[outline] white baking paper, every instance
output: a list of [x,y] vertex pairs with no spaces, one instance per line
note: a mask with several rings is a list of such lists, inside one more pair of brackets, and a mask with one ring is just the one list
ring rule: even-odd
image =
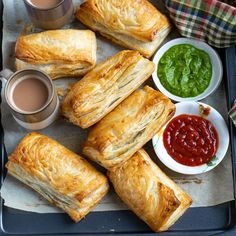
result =
[[[144,146],[153,159],[159,166],[185,190],[189,193],[193,200],[192,207],[206,206],[210,206],[233,200],[233,182],[232,177],[231,154],[229,150],[224,159],[220,165],[213,170],[204,174],[192,176],[188,176],[175,173],[162,165],[155,155],[152,146],[151,142]],[[25,24],[29,22],[24,6],[23,1],[4,0],[3,25],[3,42],[2,46],[3,54],[3,68],[9,68],[14,70],[14,47],[16,39],[23,30]],[[1,188],[1,196],[4,200],[5,205],[13,208],[40,213],[51,213],[60,212],[60,210],[52,206],[39,195],[23,184],[8,175],[7,176]],[[88,130],[83,130],[62,119],[58,119],[55,123],[40,132],[49,136],[55,139],[71,150],[77,153],[81,154],[81,147],[87,135]],[[4,130],[4,141],[7,153],[11,153],[21,138],[29,132],[17,124],[10,113],[4,101],[1,106],[2,114],[2,123]],[[208,98],[203,100],[203,102],[211,105],[219,111],[227,121],[227,109],[223,85],[221,84],[217,91]],[[119,199],[112,189],[110,192],[94,210],[95,211],[122,210],[127,208]],[[98,47],[97,51],[98,63],[108,57],[123,49],[111,43],[97,35],[97,39]],[[58,90],[59,95],[62,95],[70,85],[79,79],[59,79],[54,82]],[[73,28],[80,29],[85,27],[75,20],[65,28]],[[153,0],[153,4],[163,11],[163,6],[161,1]],[[172,32],[167,40],[176,37],[176,33]],[[81,1],[78,0],[73,2],[77,7]],[[151,79],[147,83],[155,87]],[[99,170],[104,171],[101,167],[95,165]]]

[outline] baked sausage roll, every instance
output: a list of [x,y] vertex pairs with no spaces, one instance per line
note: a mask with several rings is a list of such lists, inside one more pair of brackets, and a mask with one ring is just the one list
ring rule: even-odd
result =
[[190,197],[167,176],[160,169],[151,159],[145,151],[142,149],[137,152],[128,160],[119,167],[116,167],[110,171],[108,173],[109,178],[113,184],[115,191],[119,196],[129,207],[132,210],[156,232],[167,230],[170,226],[174,224],[189,207],[192,201]]
[[89,30],[80,30],[66,29],[64,30],[52,30],[19,37],[16,42],[15,51],[16,60],[15,62],[17,70],[30,68],[39,69],[45,72],[53,79],[64,77],[77,77],[85,74],[95,66],[96,62],[96,38],[94,33]]
[[170,31],[170,24],[167,18],[162,14],[147,0],[121,0],[123,1],[115,0],[87,0],[86,2],[80,5],[76,12],[76,18],[94,31],[98,31],[100,34],[114,42],[131,49],[137,50],[145,56],[149,58],[155,51]]
[[98,65],[81,80],[75,84],[64,100],[62,106],[62,113],[71,122],[83,128],[86,128],[96,123],[112,110],[123,100],[144,82],[151,75],[155,68],[154,63],[144,58],[136,51],[125,50],[114,55]]
[[83,158],[72,152],[57,142],[46,136],[36,133],[30,133],[24,137],[10,156],[6,166],[8,170],[8,173],[15,177],[35,190],[53,204],[59,207],[69,214],[72,219],[77,222],[92,210],[92,209],[102,198],[108,191],[109,187],[107,178],[100,173],[85,160]]
[[83,152],[84,154],[104,167],[108,169],[120,164],[128,159],[157,133],[164,125],[175,113],[175,105],[164,95],[148,86],[135,91],[111,112],[106,116],[92,128],[84,145]]

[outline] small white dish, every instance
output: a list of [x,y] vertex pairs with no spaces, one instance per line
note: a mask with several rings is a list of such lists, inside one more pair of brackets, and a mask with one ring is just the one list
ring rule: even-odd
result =
[[199,109],[200,104],[205,108],[209,107],[210,109],[209,115],[203,117],[210,121],[214,126],[217,132],[218,136],[219,145],[216,154],[216,158],[212,159],[208,164],[204,164],[199,166],[189,166],[183,165],[175,161],[167,152],[164,146],[163,141],[163,133],[166,126],[162,128],[160,132],[153,137],[152,141],[155,153],[162,163],[172,170],[179,173],[190,175],[199,174],[210,171],[218,165],[223,159],[228,149],[229,143],[229,134],[227,126],[225,122],[220,113],[210,106],[206,104],[198,102],[181,102],[176,104],[176,112],[174,117],[183,114],[196,115],[200,116]]
[[[173,40],[172,40],[162,46],[156,53],[153,59],[153,61],[156,65],[155,70],[152,75],[153,80],[157,88],[164,94],[174,101],[182,102],[183,101],[197,101],[202,99],[208,96],[216,90],[220,84],[222,77],[223,74],[222,63],[219,56],[214,49],[204,42],[186,38],[178,38]],[[177,96],[168,91],[161,83],[157,75],[157,70],[159,62],[159,61],[165,52],[173,46],[178,45],[180,44],[189,44],[194,46],[199,49],[204,50],[209,56],[211,60],[212,66],[212,77],[209,85],[205,91],[199,95],[195,97],[191,97],[185,98]]]

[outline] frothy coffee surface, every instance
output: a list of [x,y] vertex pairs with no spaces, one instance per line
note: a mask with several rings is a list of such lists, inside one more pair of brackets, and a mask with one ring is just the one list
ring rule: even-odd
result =
[[43,107],[46,103],[48,99],[48,89],[46,85],[40,80],[36,78],[28,78],[19,82],[15,87],[12,94],[13,101],[16,107],[21,110],[28,112],[33,112],[38,110]]
[[61,1],[62,0],[29,0],[29,2],[33,5],[38,8],[45,9],[49,9],[54,7],[58,5]]

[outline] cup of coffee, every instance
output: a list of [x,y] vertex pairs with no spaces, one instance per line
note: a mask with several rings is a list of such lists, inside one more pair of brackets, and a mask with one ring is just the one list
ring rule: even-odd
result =
[[34,25],[43,29],[57,29],[61,27],[69,22],[72,16],[74,11],[73,4],[72,0],[24,0],[24,3],[29,16]]
[[6,101],[11,110],[13,116],[18,123],[22,126],[27,129],[33,130],[37,130],[42,129],[50,125],[57,117],[59,113],[59,100],[56,93],[52,80],[43,72],[39,70],[31,69],[27,69],[18,71],[14,73],[7,69],[5,69],[0,73],[7,81],[4,93]]

